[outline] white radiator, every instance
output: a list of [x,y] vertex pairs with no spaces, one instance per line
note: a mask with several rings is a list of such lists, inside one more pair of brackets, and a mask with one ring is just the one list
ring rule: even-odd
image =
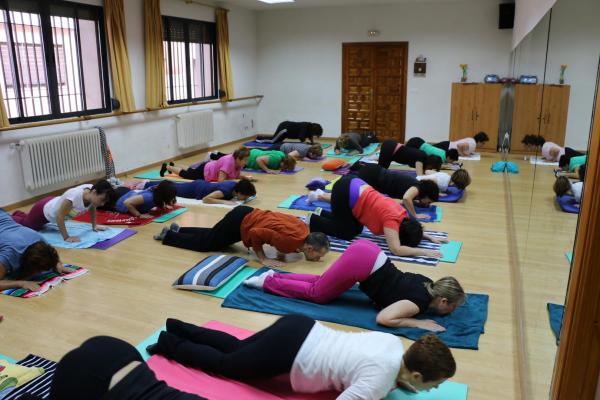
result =
[[105,171],[105,165],[103,160],[99,130],[96,128],[69,133],[26,139],[19,142],[22,166],[26,188],[31,191],[37,189],[63,186],[80,183],[104,175]]
[[177,123],[177,138],[179,148],[183,149],[198,146],[202,144],[206,144],[213,140],[214,135],[213,120],[213,110],[203,110],[176,115]]

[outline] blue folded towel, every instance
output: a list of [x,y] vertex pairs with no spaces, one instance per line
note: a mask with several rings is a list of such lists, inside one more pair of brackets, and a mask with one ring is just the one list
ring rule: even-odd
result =
[[[302,314],[318,320],[326,321],[399,335],[415,340],[428,332],[418,328],[391,328],[376,324],[376,316],[378,311],[367,296],[359,290],[357,285],[338,298],[325,305],[313,303],[307,301],[282,297],[240,285],[222,303],[223,307],[233,308],[280,315],[295,314]],[[431,319],[445,327],[447,331],[437,334],[448,346],[456,348],[477,349],[480,335],[484,332],[484,325],[487,319],[489,295],[477,294],[468,294],[466,302],[455,310],[452,314],[446,316],[428,315],[417,316],[418,319]],[[264,267],[255,272],[255,276],[265,272],[269,269]]]
[[517,164],[511,161],[510,161],[506,163],[506,168],[509,173],[515,173],[513,174],[519,173],[519,168]]
[[579,213],[580,210],[579,203],[577,203],[573,195],[564,195],[562,196],[557,196],[556,199],[557,202],[562,211],[569,213]]
[[556,338],[556,342],[558,346],[562,325],[565,306],[551,303],[548,303],[547,306],[549,314],[551,328]]
[[506,168],[506,162],[502,161],[499,161],[492,164],[491,169],[492,172],[504,172],[504,171]]
[[449,186],[446,191],[446,193],[444,196],[440,195],[439,200],[439,202],[458,202],[463,196],[466,190],[462,189],[458,189],[457,187],[453,186]]

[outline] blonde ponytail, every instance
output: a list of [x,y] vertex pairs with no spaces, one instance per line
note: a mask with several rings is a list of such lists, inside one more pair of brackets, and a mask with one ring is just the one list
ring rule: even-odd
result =
[[450,304],[461,304],[465,301],[466,295],[460,283],[453,277],[444,277],[436,281],[425,283],[425,286],[430,295],[434,298],[446,298]]

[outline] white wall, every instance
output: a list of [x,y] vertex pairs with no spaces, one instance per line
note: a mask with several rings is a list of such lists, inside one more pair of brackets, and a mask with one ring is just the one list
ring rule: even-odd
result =
[[[394,41],[409,41],[409,54],[406,138],[419,135],[429,140],[445,140],[449,130],[451,83],[460,79],[459,63],[469,63],[469,79],[479,81],[489,72],[505,76],[509,70],[511,43],[511,30],[498,30],[498,1],[475,0],[449,3],[413,3],[389,6],[359,6],[339,8],[318,8],[291,10],[261,11],[258,15],[258,87],[265,96],[258,113],[260,132],[273,131],[279,122],[286,119],[315,121],[323,125],[326,137],[339,135],[341,127],[342,42]],[[427,77],[415,77],[412,73],[414,59],[421,54],[428,58]],[[378,29],[382,35],[373,39],[367,37],[368,29]]]
[[[176,146],[174,115],[191,110],[210,108],[214,110],[215,140],[208,145],[216,145],[246,137],[256,133],[255,126],[257,105],[254,100],[224,105],[196,106],[81,122],[18,130],[0,132],[0,173],[2,190],[0,190],[0,205],[6,205],[32,197],[35,193],[26,192],[23,182],[19,156],[16,151],[9,148],[9,144],[30,137],[76,130],[99,125],[105,128],[109,145],[112,151],[118,173],[182,154]],[[230,25],[230,51],[234,80],[235,97],[251,96],[258,94],[256,82],[256,17],[253,11],[230,7],[229,19]],[[134,96],[137,109],[144,108],[145,90],[144,57],[143,4],[142,0],[126,0],[125,7],[128,50],[131,64]],[[188,5],[179,0],[162,0],[161,11],[164,15],[176,16],[194,19],[214,21],[214,13],[212,9],[194,4]],[[90,4],[101,4],[96,0],[84,0]]]

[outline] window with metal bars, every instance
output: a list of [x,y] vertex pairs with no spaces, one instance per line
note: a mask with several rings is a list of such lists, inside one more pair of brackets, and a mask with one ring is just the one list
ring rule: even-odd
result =
[[110,112],[111,108],[107,57],[106,53],[103,11],[102,7],[55,0],[0,0],[0,87],[11,124]]
[[163,16],[163,48],[164,52],[167,99],[169,104],[214,99],[218,98],[216,43],[216,27],[215,23]]

